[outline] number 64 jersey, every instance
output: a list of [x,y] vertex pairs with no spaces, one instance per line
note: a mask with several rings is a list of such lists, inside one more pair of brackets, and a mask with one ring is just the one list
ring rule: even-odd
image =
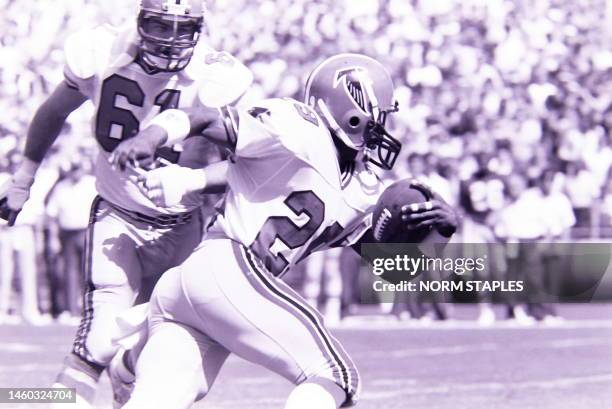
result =
[[[148,199],[129,179],[129,170],[124,172],[111,168],[107,160],[109,155],[121,142],[134,136],[150,122],[161,111],[172,108],[193,107],[199,104],[211,107],[219,107],[233,103],[242,96],[252,82],[252,74],[247,68],[228,53],[215,51],[200,43],[195,49],[193,58],[185,69],[179,72],[156,72],[139,64],[137,57],[139,39],[135,27],[128,27],[121,29],[106,25],[76,33],[68,38],[65,45],[66,66],[64,71],[66,83],[88,97],[94,103],[95,111],[92,127],[101,151],[96,164],[97,190],[103,198],[122,208],[152,216],[186,212],[200,205],[202,201],[194,195],[173,208],[160,208]],[[206,146],[190,146],[183,149],[183,154],[170,149],[160,152],[160,156],[170,161],[189,167],[202,167]],[[201,144],[202,138],[193,138],[188,144]]]
[[329,131],[318,116],[306,105],[291,99],[272,99],[264,101],[247,111],[240,111],[238,115],[239,126],[235,151],[229,167],[228,178],[229,189],[219,216],[207,234],[207,238],[227,237],[248,246],[264,263],[270,272],[277,276],[286,272],[289,268],[315,251],[335,246],[354,244],[371,225],[370,212],[383,189],[381,181],[361,163],[351,172],[341,173],[336,149]]

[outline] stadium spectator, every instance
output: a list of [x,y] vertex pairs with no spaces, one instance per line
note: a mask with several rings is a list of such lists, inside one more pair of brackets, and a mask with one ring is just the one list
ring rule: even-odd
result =
[[573,207],[577,222],[576,223],[577,227],[589,228],[591,221],[591,207],[595,198],[599,197],[600,192],[593,175],[587,170],[585,164],[579,160],[575,162],[570,162],[567,166],[566,190]]
[[[544,287],[546,294],[552,297],[560,293],[561,277],[563,270],[564,252],[565,246],[556,244],[560,242],[567,242],[570,237],[570,229],[575,225],[576,221],[570,200],[563,192],[555,182],[560,175],[553,169],[546,169],[540,179],[539,188],[542,195],[542,204],[539,209],[540,217],[546,222],[547,232],[542,244],[538,246],[544,270]],[[554,323],[559,321],[555,308],[551,303],[543,303],[541,317],[545,322]]]
[[341,301],[343,286],[340,264],[341,248],[313,253],[306,261],[304,291],[304,295],[307,302],[314,307],[319,309],[319,302],[321,302],[321,310],[325,318],[326,324],[333,326],[339,324],[341,319]]
[[[404,142],[403,165],[413,153],[438,166],[427,170],[435,188],[452,192],[459,191],[459,178],[465,183],[479,168],[477,156],[487,156],[491,173],[504,178],[518,169],[525,169],[523,184],[538,177],[544,169],[570,163],[559,178],[575,210],[579,237],[596,235],[594,210],[602,200],[602,223],[609,223],[612,206],[610,182],[612,111],[612,53],[609,49],[611,35],[605,0],[567,2],[560,0],[539,0],[535,3],[504,0],[480,1],[445,0],[439,1],[372,0],[359,2],[327,0],[208,1],[207,39],[214,47],[230,51],[254,70],[257,79],[250,99],[272,96],[300,97],[305,72],[319,60],[338,52],[360,52],[372,55],[383,61],[393,75],[401,110],[394,120],[395,134]],[[23,2],[0,0],[3,12],[3,31],[0,47],[0,157],[7,157],[21,142],[33,111],[63,75],[63,41],[74,30],[105,23],[123,24],[133,11],[133,4],[120,0],[86,1]],[[76,151],[96,145],[89,135],[90,105],[73,115],[51,163],[60,164]],[[408,177],[408,171],[399,166],[398,177]],[[465,241],[472,235],[472,226],[466,226]],[[0,251],[10,251],[10,244],[0,245]],[[612,235],[612,229],[602,229],[603,234]],[[31,231],[38,236],[40,225]],[[0,282],[1,293],[8,287]]]
[[[480,254],[488,254],[491,261],[488,269],[481,273],[474,271],[474,279],[481,280],[493,280],[505,270],[505,259],[492,227],[492,221],[494,214],[504,206],[504,186],[503,177],[493,171],[496,167],[498,171],[502,168],[501,159],[496,166],[493,158],[483,154],[477,154],[475,158],[475,168],[472,173],[465,173],[460,184],[460,202],[465,213],[462,237],[465,257],[474,257]],[[494,323],[496,318],[492,305],[494,301],[490,293],[486,292],[476,293],[476,300],[479,306],[478,321],[481,325],[490,325]]]
[[[2,277],[0,293],[0,313],[8,314],[10,307],[13,278],[16,270],[19,278],[21,294],[21,316],[28,322],[35,325],[39,325],[48,322],[48,318],[41,313],[39,302],[39,293],[46,293],[46,289],[38,287],[40,271],[37,261],[41,247],[39,231],[44,213],[44,201],[49,191],[57,179],[57,173],[53,168],[43,167],[31,190],[30,198],[17,220],[15,226],[2,232],[3,240],[1,244],[2,258]],[[13,164],[17,158],[13,156]]]
[[524,292],[517,293],[507,293],[507,304],[509,317],[515,319],[518,323],[527,325],[533,323],[533,318],[542,319],[546,313],[542,307],[542,300],[544,288],[544,275],[540,250],[536,244],[547,236],[550,228],[550,223],[543,215],[546,210],[543,195],[537,188],[528,188],[525,175],[515,173],[509,176],[506,181],[506,188],[508,203],[498,213],[495,223],[495,235],[506,244],[507,270],[506,277],[507,281],[523,281],[525,288]]
[[608,228],[608,229],[612,229],[612,167],[608,174],[606,183],[603,191],[602,200],[602,212],[604,215],[604,226]]
[[54,309],[60,322],[71,322],[80,320],[80,303],[82,267],[85,241],[85,232],[89,222],[89,206],[97,194],[95,187],[95,178],[88,171],[86,165],[76,163],[72,163],[64,179],[58,182],[50,194],[46,211],[52,227],[51,231],[59,241],[59,264],[55,269],[54,285],[55,289],[52,294]]

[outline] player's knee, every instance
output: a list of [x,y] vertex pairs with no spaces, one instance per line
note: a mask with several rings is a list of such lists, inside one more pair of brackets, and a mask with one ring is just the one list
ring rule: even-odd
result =
[[340,407],[346,399],[344,391],[333,382],[323,378],[314,378],[295,387],[288,397],[285,405],[285,409],[308,409],[312,408],[325,409],[336,409]]
[[323,362],[314,370],[308,374],[304,383],[314,383],[323,387],[335,396],[341,400],[341,407],[350,407],[356,404],[361,387],[361,383],[359,373],[354,364],[349,360],[344,360],[340,366],[329,361]]
[[98,285],[86,298],[87,302],[84,306],[84,315],[79,328],[73,350],[75,354],[86,360],[95,362],[104,366],[108,365],[118,349],[113,343],[113,338],[118,335],[117,318],[120,314],[132,307],[138,288],[125,283],[127,285],[112,286]]
[[106,332],[99,334],[97,332],[92,334],[84,341],[85,347],[84,351],[75,349],[74,352],[83,360],[96,363],[103,367],[107,366],[117,352],[118,346],[114,345],[112,339],[114,332]]
[[92,341],[89,348],[89,354],[94,362],[97,362],[106,367],[118,351],[118,347],[114,345],[110,339],[99,339],[94,342]]
[[116,324],[116,314],[110,313],[105,313],[93,318],[91,322],[84,327],[88,329],[86,333],[80,334],[75,342],[73,349],[73,354],[85,361],[92,362],[103,367],[109,366],[108,365],[118,350],[118,346],[113,344],[113,338],[119,333]]

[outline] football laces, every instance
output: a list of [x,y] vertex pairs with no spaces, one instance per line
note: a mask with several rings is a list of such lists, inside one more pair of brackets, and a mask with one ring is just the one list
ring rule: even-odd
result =
[[374,229],[373,233],[374,237],[377,241],[381,241],[386,227],[392,218],[392,214],[386,207],[381,213],[374,225]]

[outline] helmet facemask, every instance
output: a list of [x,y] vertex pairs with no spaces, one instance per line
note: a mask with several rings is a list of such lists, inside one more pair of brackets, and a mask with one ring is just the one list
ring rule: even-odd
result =
[[202,29],[203,17],[180,16],[142,9],[138,17],[138,29],[141,39],[139,57],[146,65],[159,71],[174,72],[182,70],[189,64]]
[[[363,137],[365,148],[365,155],[369,161],[382,168],[388,170],[392,169],[401,150],[401,142],[391,135],[386,129],[386,123],[389,114],[399,111],[399,105],[396,101],[394,107],[384,110],[373,110],[372,119],[367,123]],[[374,119],[375,111],[378,111],[377,119]]]

